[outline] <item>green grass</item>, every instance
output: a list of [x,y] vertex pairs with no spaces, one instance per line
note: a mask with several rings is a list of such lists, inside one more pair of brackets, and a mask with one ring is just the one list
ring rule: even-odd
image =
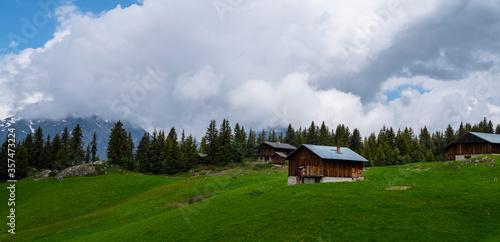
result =
[[[17,235],[6,234],[7,227],[4,223],[0,241],[22,240],[51,241],[69,240],[78,241],[145,241],[213,240],[312,241],[366,240],[381,241],[500,241],[500,182],[494,183],[494,177],[500,178],[500,156],[492,163],[459,162],[410,164],[401,166],[371,168],[365,172],[365,181],[348,183],[330,183],[287,186],[287,167],[269,167],[250,164],[228,170],[216,170],[213,175],[179,178],[112,172],[100,176],[67,178],[60,181],[50,178],[37,181],[26,179],[17,183],[16,200]],[[0,202],[0,215],[5,219],[8,209],[5,202]],[[408,186],[408,190],[385,190],[389,186]],[[8,197],[8,189],[1,189],[0,198]]]

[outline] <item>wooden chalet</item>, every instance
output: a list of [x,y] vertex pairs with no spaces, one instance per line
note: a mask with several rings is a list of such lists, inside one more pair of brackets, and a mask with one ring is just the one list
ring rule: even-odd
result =
[[500,154],[500,134],[496,134],[473,132],[469,132],[454,141],[443,148],[446,154],[446,161],[463,160],[472,158],[487,154]]
[[271,162],[275,164],[282,164],[286,163],[284,158],[289,154],[297,148],[293,146],[285,143],[275,142],[267,142],[267,141],[262,143],[256,147],[257,151],[256,155],[258,159],[258,161],[267,161]]
[[327,182],[356,181],[363,179],[363,163],[369,161],[348,148],[342,147],[337,147],[303,144],[284,159],[289,161],[288,185]]

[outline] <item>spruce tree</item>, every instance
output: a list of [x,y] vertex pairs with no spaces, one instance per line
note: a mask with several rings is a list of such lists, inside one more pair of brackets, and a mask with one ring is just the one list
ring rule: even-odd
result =
[[455,140],[456,138],[455,132],[451,125],[448,125],[447,129],[446,127],[445,136],[445,143],[448,144],[449,144]]
[[[323,121],[320,128],[319,133],[319,140],[318,144],[320,145],[324,145],[325,146],[329,145],[330,140],[329,133],[329,129],[326,125],[324,121]],[[360,141],[361,143],[361,140]]]
[[250,128],[249,134],[245,144],[244,153],[245,157],[254,157],[255,155],[256,140],[256,132],[254,131]]
[[224,119],[220,127],[218,139],[218,144],[219,146],[217,154],[218,154],[218,161],[216,165],[220,166],[224,166],[228,164],[233,161],[234,155],[232,140],[232,134],[231,127],[228,120]]
[[500,134],[500,124],[496,126],[496,131],[495,132],[496,134]]
[[150,171],[150,148],[151,144],[150,140],[150,136],[146,131],[139,142],[136,152],[135,159],[139,166],[139,172],[144,173],[149,173]]
[[265,140],[266,142],[266,132],[264,129],[258,134],[257,141],[257,145],[258,145],[264,142]]
[[82,138],[83,136],[82,131],[79,124],[77,124],[77,126],[73,129],[71,139],[70,137],[69,144],[69,157],[73,165],[79,164],[83,162],[85,157],[85,153],[83,149],[83,143]]
[[51,169],[60,169],[60,167],[58,167],[57,156],[57,155],[59,151],[62,147],[60,138],[59,134],[56,134],[53,139],[52,141],[52,145],[50,154]]
[[107,154],[108,160],[112,163],[120,165],[125,166],[128,152],[130,145],[128,141],[128,135],[126,131],[123,127],[122,121],[117,121],[111,131],[109,138],[107,150]]
[[183,167],[183,164],[180,164],[179,160],[180,156],[180,152],[177,139],[177,135],[176,131],[174,127],[173,126],[170,130],[166,139],[165,146],[165,158],[163,163],[163,167],[162,173],[167,174],[173,174],[177,173],[181,171]]
[[362,147],[362,138],[359,130],[358,129],[354,129],[351,137],[349,143],[349,148],[354,151],[358,153],[361,151]]
[[206,155],[207,153],[206,161],[208,164],[215,165],[218,163],[218,157],[217,157],[219,150],[218,152],[219,147],[218,140],[218,130],[216,126],[216,121],[213,119],[210,123],[205,135],[206,149]]
[[293,146],[296,146],[301,145],[296,143],[295,131],[292,126],[293,125],[289,124],[285,133],[284,142],[289,144]]
[[93,136],[91,143],[90,142],[91,148],[91,161],[94,162],[98,160],[97,157],[97,144],[98,146],[97,141],[96,134],[94,131]]
[[43,168],[43,164],[42,157],[41,157],[44,144],[44,141],[43,132],[40,126],[38,128],[35,133],[35,138],[33,144],[33,151],[32,149],[34,167],[38,168],[36,169],[41,169]]

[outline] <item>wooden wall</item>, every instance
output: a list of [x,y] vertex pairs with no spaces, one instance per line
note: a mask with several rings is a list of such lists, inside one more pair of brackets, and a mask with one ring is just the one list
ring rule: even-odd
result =
[[[363,177],[363,162],[346,161],[338,160],[324,160],[306,148],[301,148],[292,158],[289,162],[289,176],[316,176],[339,177],[350,177],[354,178]],[[300,169],[298,168],[305,165],[306,169]]]
[[460,143],[458,144],[454,144],[449,147],[446,151],[446,160],[449,161],[455,160],[455,156],[458,155],[466,155],[485,154],[500,153],[500,145],[493,144],[489,143]]

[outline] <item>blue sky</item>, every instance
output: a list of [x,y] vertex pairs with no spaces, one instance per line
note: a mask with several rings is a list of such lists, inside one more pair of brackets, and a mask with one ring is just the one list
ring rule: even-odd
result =
[[[21,50],[27,48],[35,48],[42,47],[46,42],[52,38],[56,28],[57,22],[53,15],[54,11],[54,2],[59,6],[69,2],[70,1],[54,0],[2,0],[0,3],[0,53],[4,54]],[[83,12],[90,12],[97,14],[114,8],[119,4],[124,8],[139,2],[136,0],[76,0],[71,2]],[[10,46],[13,39],[15,39],[14,35],[22,37],[26,42],[20,41],[16,47]],[[46,19],[40,16],[43,14],[45,16],[52,16]],[[30,26],[34,26],[35,32],[32,32]],[[44,6],[49,6],[50,13]],[[36,25],[35,21],[41,24]],[[30,31],[24,33],[23,30]],[[24,34],[28,33],[28,37]]]
[[[360,130],[365,136],[385,125],[397,128],[411,127],[418,130],[425,125],[431,130],[445,129],[449,123],[456,127],[462,122],[477,123],[485,117],[500,124],[500,14],[500,1],[396,0],[309,1],[269,0],[238,1],[230,0],[111,0],[75,1],[68,3],[78,8],[64,8],[64,19],[59,27],[53,17],[35,27],[36,32],[15,49],[10,48],[9,35],[23,36],[26,26],[45,19],[54,9],[45,12],[38,0],[0,0],[0,54],[0,119],[12,116],[27,118],[63,118],[69,115],[90,115],[97,113],[105,118],[127,120],[149,129],[168,129],[173,126],[201,137],[210,120],[227,118],[235,123],[258,130],[291,124],[295,127],[306,127],[313,121],[334,127],[341,123]],[[44,3],[57,0],[40,0]]]

